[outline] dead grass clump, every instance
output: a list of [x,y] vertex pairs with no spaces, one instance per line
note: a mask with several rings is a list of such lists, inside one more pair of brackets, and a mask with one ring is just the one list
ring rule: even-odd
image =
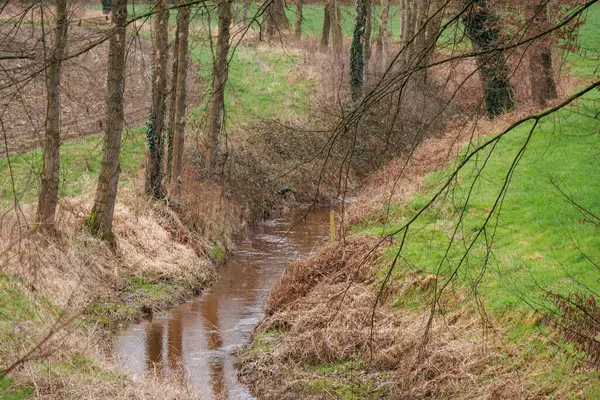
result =
[[[357,375],[368,375],[370,384],[377,389],[378,397],[412,399],[435,397],[447,397],[464,390],[464,385],[472,384],[494,356],[494,351],[481,346],[481,336],[472,319],[465,318],[450,326],[446,325],[441,318],[435,318],[424,342],[429,313],[399,312],[393,311],[388,302],[374,309],[377,294],[372,286],[359,283],[348,286],[346,282],[332,283],[323,281],[312,288],[309,294],[295,300],[296,306],[291,304],[267,318],[259,332],[275,332],[276,338],[268,343],[269,352],[255,354],[242,361],[242,375],[264,398],[275,398],[294,387],[293,381],[306,379],[307,371],[311,371],[311,379],[322,379],[322,374],[315,372],[314,367],[356,360],[359,365]],[[348,380],[348,373],[332,379]]]
[[600,340],[598,340],[598,333],[600,330],[600,309],[594,296],[585,296],[581,294],[572,294],[568,296],[563,296],[556,294],[550,294],[549,297],[558,309],[558,315],[553,318],[554,323],[562,333],[566,340],[575,344],[577,348],[585,353],[591,365],[595,368],[600,368]]
[[354,239],[343,246],[336,244],[332,244],[310,258],[291,263],[286,269],[283,275],[272,290],[267,301],[267,313],[272,314],[283,309],[288,305],[307,295],[309,291],[322,281],[326,281],[330,284],[350,281],[361,282],[369,276],[370,267],[377,258],[379,253],[372,250],[375,241],[364,237]]

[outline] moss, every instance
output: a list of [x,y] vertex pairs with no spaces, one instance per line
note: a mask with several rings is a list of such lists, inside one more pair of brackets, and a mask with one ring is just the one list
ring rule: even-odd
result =
[[0,398],[7,400],[17,400],[26,399],[30,398],[33,393],[33,387],[21,387],[15,384],[14,380],[7,377],[0,377]]
[[375,387],[373,383],[367,382],[366,383],[342,382],[335,379],[318,377],[305,381],[301,381],[294,384],[296,390],[311,394],[326,394],[337,399],[377,399],[382,397],[382,394]]
[[210,255],[211,259],[220,264],[224,263],[226,259],[226,249],[221,245],[215,245],[210,248]]
[[123,285],[117,298],[98,302],[88,307],[85,313],[89,321],[100,324],[106,328],[113,331],[122,326],[152,315],[154,311],[168,308],[184,301],[188,296],[196,294],[199,288],[205,282],[188,282],[182,279],[175,278],[167,280],[152,280],[148,278],[135,276],[131,276],[123,278]]
[[276,330],[269,330],[265,331],[259,331],[254,335],[250,344],[242,354],[245,357],[253,357],[257,356],[261,354],[268,353],[271,349],[271,342],[275,340],[281,333],[280,331]]
[[17,288],[18,279],[6,274],[0,274],[0,315],[3,317],[0,320],[0,328],[5,321],[20,320],[29,320],[35,317],[35,309],[27,297],[22,294]]

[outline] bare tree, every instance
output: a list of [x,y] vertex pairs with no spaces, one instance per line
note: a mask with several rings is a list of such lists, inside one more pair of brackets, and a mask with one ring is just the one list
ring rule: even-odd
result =
[[205,166],[208,171],[214,170],[218,151],[219,136],[223,125],[224,109],[224,95],[228,72],[228,60],[230,33],[231,13],[229,0],[220,0],[218,6],[218,35],[216,49],[216,53],[213,65],[212,84],[212,88],[208,119],[208,127],[205,139]]
[[297,40],[301,40],[302,33],[303,11],[303,0],[296,0],[296,10],[295,31],[295,36]]
[[177,22],[178,26],[177,71],[177,79],[175,105],[175,128],[173,136],[173,145],[172,168],[170,180],[172,185],[174,185],[176,195],[180,197],[182,180],[183,164],[184,140],[186,118],[186,112],[187,92],[186,88],[188,63],[189,39],[189,31],[190,11],[189,6],[180,7]]
[[155,0],[155,11],[154,64],[152,94],[152,108],[147,132],[148,146],[148,150],[146,176],[146,192],[153,197],[159,199],[164,196],[164,191],[162,183],[163,175],[163,163],[164,147],[163,140],[165,124],[167,81],[168,35],[168,27],[169,13],[167,0]]
[[357,100],[360,95],[361,88],[364,81],[365,57],[365,50],[366,42],[365,38],[366,34],[366,22],[368,11],[368,6],[369,0],[357,0],[356,9],[356,19],[350,53],[350,87],[353,100]]
[[247,27],[248,25],[247,20],[249,4],[250,4],[250,0],[243,0],[243,4],[242,21],[244,27]]
[[263,24],[265,25],[266,33],[267,38],[271,39],[281,32],[289,29],[290,25],[285,13],[283,0],[271,0],[270,4],[266,8],[263,19]]
[[553,34],[540,35],[550,26],[547,11],[547,1],[528,1],[525,6],[525,10],[526,18],[530,21],[531,25],[528,32],[531,37],[541,36],[532,44],[529,50],[529,65],[532,97],[540,106],[544,107],[548,101],[557,98],[557,91],[554,76],[552,55],[553,39]]
[[176,122],[175,116],[177,92],[177,81],[179,42],[179,24],[177,24],[174,43],[173,46],[173,54],[171,82],[169,106],[167,146],[167,154],[166,179],[169,183],[172,174],[173,160],[173,149],[174,137]]
[[121,171],[119,157],[124,118],[123,97],[125,82],[125,61],[127,10],[127,0],[115,0],[112,5],[112,21],[115,26],[114,32],[110,38],[109,45],[107,83],[107,108],[101,165],[93,208],[87,220],[87,225],[93,234],[108,242],[112,247],[116,246],[115,240],[112,228],[119,176]]
[[331,27],[331,13],[330,11],[331,7],[330,2],[327,2],[324,7],[324,14],[322,31],[321,42],[321,46],[322,50],[327,49],[329,44],[329,38]]
[[45,136],[42,181],[37,210],[37,223],[40,229],[48,231],[55,229],[55,213],[58,200],[60,157],[60,89],[61,65],[66,46],[68,26],[67,11],[67,0],[56,0],[56,25],[53,48],[50,62],[46,72],[47,106],[45,126]]
[[390,60],[390,52],[391,44],[389,34],[389,20],[390,0],[383,0],[381,8],[381,17],[380,28],[379,33],[380,39],[380,67],[379,72],[383,72],[387,67]]
[[476,52],[482,50],[476,58],[479,73],[483,83],[487,114],[494,117],[514,107],[514,91],[508,79],[508,71],[505,57],[500,49],[499,18],[489,5],[487,0],[472,0],[470,6],[470,10],[463,18],[467,35],[471,39],[473,47]]
[[343,40],[342,27],[341,12],[340,7],[338,3],[339,0],[330,0],[330,12],[332,48],[334,58],[337,62],[341,61],[342,54],[343,50]]
[[364,36],[364,69],[365,73],[369,71],[369,67],[371,56],[372,50],[371,46],[372,28],[372,0],[366,0],[366,16]]

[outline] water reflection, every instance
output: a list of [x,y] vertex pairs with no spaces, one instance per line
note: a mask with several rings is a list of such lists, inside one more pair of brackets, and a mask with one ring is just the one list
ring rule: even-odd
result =
[[132,326],[122,332],[118,339],[116,350],[121,368],[132,373],[145,373],[153,370],[157,374],[179,374],[189,379],[195,388],[205,394],[207,398],[222,399],[248,399],[253,398],[245,387],[238,382],[234,362],[233,352],[248,340],[254,327],[263,315],[263,309],[266,296],[287,263],[311,252],[319,242],[327,240],[329,232],[329,209],[310,213],[303,221],[296,223],[305,213],[291,213],[280,219],[267,221],[255,235],[240,245],[229,261],[220,271],[220,280],[205,294],[172,310],[166,314],[152,320]]

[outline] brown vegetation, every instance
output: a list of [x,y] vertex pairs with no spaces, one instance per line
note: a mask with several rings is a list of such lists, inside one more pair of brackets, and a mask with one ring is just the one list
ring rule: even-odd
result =
[[[447,398],[459,393],[469,393],[476,397],[494,398],[489,382],[481,386],[477,377],[484,372],[497,377],[504,384],[502,373],[490,366],[490,361],[498,357],[492,341],[481,347],[482,333],[473,317],[463,316],[458,311],[448,319],[435,318],[426,346],[424,336],[428,313],[422,314],[394,307],[395,294],[404,291],[426,292],[432,290],[429,277],[418,272],[411,273],[378,297],[379,279],[372,277],[378,266],[378,251],[370,253],[374,243],[373,239],[355,238],[344,247],[330,246],[311,258],[291,264],[269,297],[268,316],[259,327],[258,334],[246,352],[242,354],[240,375],[260,398],[272,399],[304,397],[309,398],[328,398],[325,392],[338,393],[342,390],[350,396],[362,398],[393,398],[398,399]],[[317,372],[321,366],[340,365],[340,372]],[[269,352],[253,352],[253,346],[268,347]],[[324,383],[320,391],[314,392],[314,380]],[[514,382],[502,391],[502,395],[513,389]]]

